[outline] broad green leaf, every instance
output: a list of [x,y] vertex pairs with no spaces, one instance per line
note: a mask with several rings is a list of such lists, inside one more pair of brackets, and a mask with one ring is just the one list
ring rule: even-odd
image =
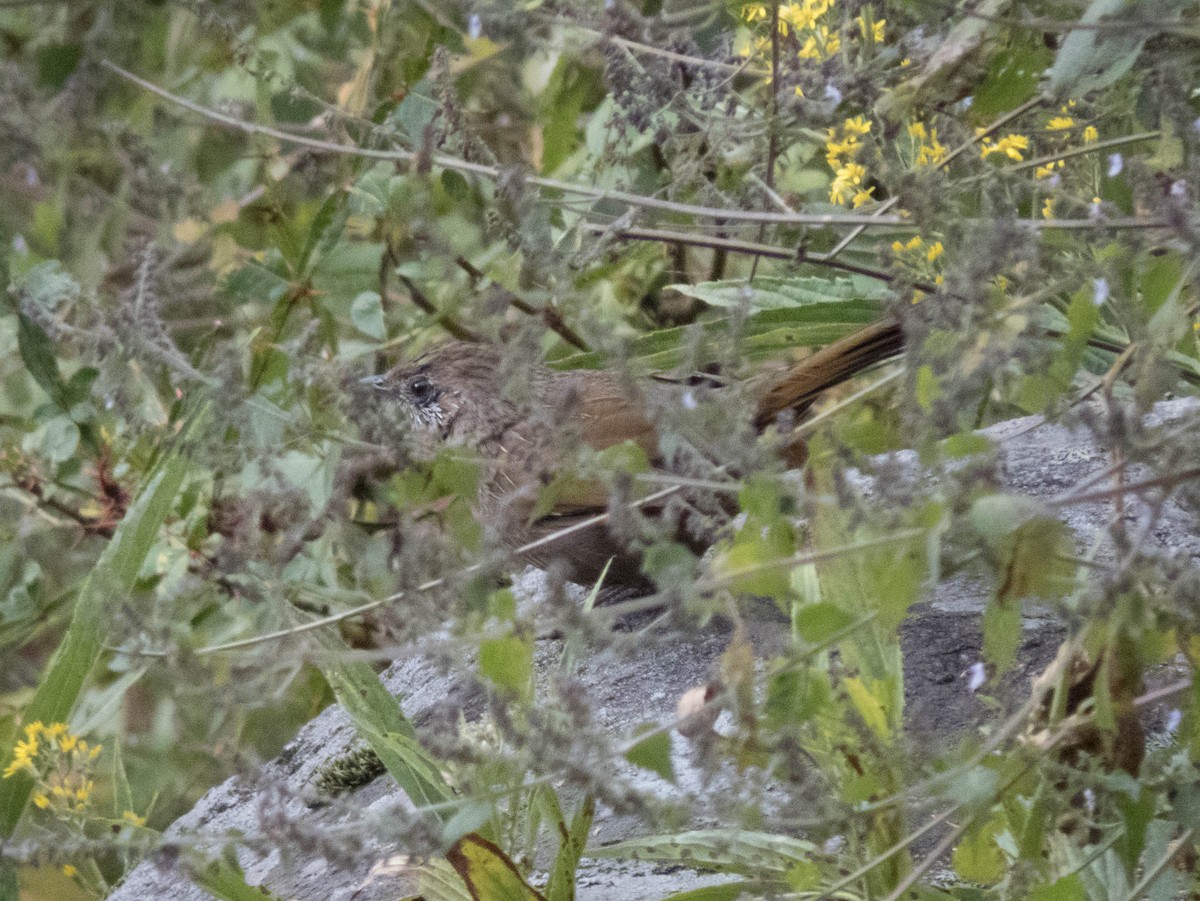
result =
[[952,860],[955,872],[965,881],[991,885],[1003,876],[1005,869],[1004,855],[996,843],[996,833],[1004,827],[1002,819],[992,818],[968,830],[953,851]]
[[1082,881],[1078,874],[1071,874],[1060,878],[1050,884],[1033,888],[1029,897],[1029,901],[1086,901],[1087,895]]
[[470,834],[457,841],[445,856],[467,886],[475,901],[546,901],[545,896],[528,885],[513,862],[498,846],[476,834]]
[[1046,46],[1040,35],[1030,32],[1018,31],[1011,37],[1009,45],[996,53],[990,61],[987,74],[974,92],[970,113],[976,121],[987,122],[1017,107],[1035,94],[1044,71],[1052,60],[1052,53]]
[[[837,340],[880,318],[881,306],[874,301],[847,300],[838,302],[825,302],[784,309],[772,309],[754,314],[739,326],[744,338],[742,347],[747,361],[758,361],[795,348],[822,346]],[[647,369],[667,369],[680,362],[680,350],[694,327],[664,328],[629,341],[629,356],[640,367]],[[557,369],[601,368],[607,360],[602,353],[591,351],[568,355],[552,362]],[[729,334],[730,322],[724,315],[706,319],[696,327],[713,336]]]
[[998,672],[1005,672],[1014,664],[1022,635],[1022,608],[1019,599],[1006,599],[995,595],[989,599],[982,618],[983,652],[984,657],[995,666]]
[[57,406],[65,410],[69,404],[69,395],[59,371],[53,345],[43,329],[27,316],[18,314],[18,344],[21,358],[30,374],[41,388],[46,392]]
[[887,293],[886,285],[878,281],[863,279],[799,277],[761,277],[751,283],[741,279],[694,284],[672,284],[667,289],[701,300],[712,306],[740,309],[744,308],[751,312],[786,309],[820,304],[828,305],[837,301],[865,301],[880,304]]
[[817,846],[805,840],[783,835],[734,829],[711,829],[676,833],[632,839],[586,850],[584,856],[592,858],[608,858],[670,862],[726,872],[744,872],[752,875],[777,874],[783,876],[798,863],[805,862],[820,855]]
[[533,649],[530,641],[515,634],[510,634],[499,637],[484,639],[480,645],[479,657],[481,673],[510,697],[516,699],[527,699],[531,696],[533,685]]
[[806,605],[796,612],[793,621],[797,630],[802,638],[811,645],[821,645],[830,638],[851,625],[855,620],[849,613],[833,604],[825,602]]
[[231,852],[224,857],[204,864],[189,864],[186,868],[193,882],[221,901],[280,901],[280,897],[262,888],[251,886],[246,880],[245,876]]
[[351,305],[350,318],[355,327],[365,334],[377,340],[382,340],[386,338],[386,331],[381,300],[378,292],[362,292],[354,300]]
[[638,766],[651,771],[668,781],[674,781],[674,773],[671,755],[670,735],[654,724],[649,722],[636,729],[637,733],[647,732],[651,733],[628,750],[625,755],[626,759]]

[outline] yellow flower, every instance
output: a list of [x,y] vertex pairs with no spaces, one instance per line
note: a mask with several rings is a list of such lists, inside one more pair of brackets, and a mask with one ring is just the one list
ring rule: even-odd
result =
[[944,282],[944,275],[939,274],[934,277],[934,285],[941,286]]
[[851,162],[839,168],[835,174],[835,178],[830,187],[830,203],[844,204],[848,194],[855,195],[861,192],[858,189],[866,175],[865,167],[859,164]]
[[802,98],[805,96],[803,90],[801,86],[797,85],[794,89],[794,93],[796,97]]
[[831,31],[826,25],[818,25],[811,29],[811,33],[799,53],[799,58],[806,59],[824,60],[840,51],[840,35],[835,31]]
[[32,802],[40,809],[46,809],[50,804],[50,799],[44,794],[39,792],[32,795]]
[[1057,116],[1050,119],[1046,126],[1046,130],[1051,131],[1063,130],[1068,129],[1074,126],[1075,122],[1074,118],[1070,116]]
[[1042,207],[1042,216],[1046,219],[1052,219],[1054,214],[1054,198],[1047,198]]
[[1099,138],[1098,131],[1095,126],[1089,125],[1083,130],[1082,137],[1084,143],[1088,144],[1097,142]]
[[915,163],[919,167],[934,165],[941,162],[946,156],[946,148],[939,142],[936,129],[930,129],[929,142],[921,144]]
[[869,38],[874,43],[880,43],[884,42],[886,20],[879,20],[871,23],[869,31],[867,22],[865,16],[860,15],[854,20],[858,26],[861,36],[865,39]]
[[144,817],[137,815],[134,811],[125,810],[122,815],[122,819],[136,826],[143,826],[146,821]]
[[1046,178],[1050,176],[1056,168],[1061,169],[1065,164],[1063,160],[1052,161],[1042,166],[1037,167],[1035,171],[1035,178],[1040,179]]
[[78,872],[77,868],[73,865],[69,864],[65,864],[62,868],[63,875],[69,878],[74,877]]
[[944,252],[944,247],[941,241],[935,241],[929,248],[926,254],[927,261],[932,262],[941,256]]
[[864,190],[859,190],[852,199],[852,207],[856,209],[872,200],[872,195],[874,188],[873,186]]
[[903,252],[905,248],[904,244],[899,240],[895,240],[892,245],[892,249],[894,253],[899,254]]
[[870,132],[873,124],[860,115],[850,119],[846,119],[843,123],[842,128],[845,134],[850,135],[857,135],[864,136]]
[[913,122],[907,126],[907,133],[912,137],[920,141],[924,141],[927,136],[927,132],[923,123],[919,122]]
[[1000,153],[1016,161],[1023,161],[1022,151],[1027,150],[1029,145],[1029,140],[1026,136],[1018,134],[1010,134],[994,142],[990,139],[984,139],[981,149],[981,156],[986,159],[993,153]]
[[899,66],[902,68],[908,68],[911,64],[911,57],[905,57],[900,61]]
[[922,238],[918,235],[914,235],[905,246],[905,250],[911,251],[918,250],[923,244]]
[[767,13],[765,5],[761,4],[755,4],[742,7],[742,17],[747,22],[752,22],[766,19]]

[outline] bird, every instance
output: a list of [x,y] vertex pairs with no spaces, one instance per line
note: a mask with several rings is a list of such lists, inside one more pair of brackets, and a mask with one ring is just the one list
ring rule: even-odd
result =
[[[434,444],[469,449],[483,461],[483,472],[473,510],[478,520],[491,525],[512,549],[598,518],[609,506],[609,487],[596,480],[568,478],[579,446],[598,452],[632,441],[655,467],[671,468],[660,447],[664,405],[681,404],[688,388],[676,382],[647,379],[634,383],[615,371],[600,369],[556,370],[537,362],[523,368],[506,367],[504,349],[494,345],[454,339],[360,382],[409,419],[415,431]],[[743,386],[752,404],[750,423],[760,434],[783,417],[793,422],[823,393],[902,351],[905,337],[899,321],[888,319],[872,323],[777,371],[759,375]],[[525,561],[543,569],[556,565],[567,580],[590,585],[603,574],[607,585],[649,587],[638,552],[601,520],[524,553]],[[803,442],[783,440],[783,456],[791,466],[803,462]],[[711,539],[680,530],[679,540],[699,553]],[[524,375],[515,388],[503,376],[511,369]],[[651,516],[662,511],[662,504],[642,509]]]

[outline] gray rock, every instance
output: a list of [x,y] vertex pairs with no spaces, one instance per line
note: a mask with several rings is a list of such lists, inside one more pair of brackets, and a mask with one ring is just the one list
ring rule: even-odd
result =
[[[409,805],[388,777],[380,777],[347,800],[313,807],[313,776],[323,765],[359,744],[347,715],[335,705],[306,725],[282,754],[255,773],[232,778],[212,790],[166,832],[168,840],[219,848],[231,834],[245,838],[237,853],[250,882],[263,885],[280,896],[308,901],[371,901],[401,897],[413,887],[409,879],[370,876],[370,863],[404,852],[377,837],[344,851],[322,845],[338,835],[379,836],[389,818],[402,817]],[[986,588],[966,576],[941,581],[901,630],[906,662],[907,713],[913,734],[936,740],[981,720],[986,711],[966,687],[966,672],[979,658],[978,612],[986,598]],[[581,660],[579,671],[596,723],[615,736],[628,736],[638,723],[672,721],[680,694],[708,681],[730,635],[716,624],[689,641],[650,645],[620,658],[607,654]],[[1000,424],[985,432],[998,443],[1004,490],[1050,500],[1107,467],[1110,458],[1083,431],[1045,424],[1033,417]],[[578,898],[588,901],[655,898],[729,878],[670,867],[585,859],[579,869]],[[687,739],[672,734],[678,787],[626,766],[611,774],[642,791],[691,802],[693,813],[718,809],[723,778],[697,770]],[[421,657],[392,664],[383,677],[411,719],[420,724],[456,689],[456,682]],[[110,897],[115,901],[201,900],[208,895],[192,886],[167,855],[154,855],[139,865]],[[1026,620],[1026,638],[1013,684],[1017,692],[1053,657],[1063,630],[1050,616],[1035,614]],[[1158,545],[1196,556],[1200,550],[1192,516],[1169,504],[1153,530]],[[1108,502],[1062,507],[1062,515],[1085,548],[1102,533],[1113,511]],[[646,828],[636,817],[599,811],[591,841],[599,843],[641,834]],[[543,679],[558,666],[561,641],[539,641],[536,664]],[[1200,405],[1189,400],[1159,404],[1153,418],[1164,422],[1197,412]],[[787,627],[765,618],[752,641],[762,649]],[[536,597],[539,575],[528,572],[517,584],[522,597]],[[918,478],[914,455],[901,453],[892,459],[897,466]],[[875,487],[863,479],[859,486],[868,493]],[[291,841],[280,840],[289,828]]]

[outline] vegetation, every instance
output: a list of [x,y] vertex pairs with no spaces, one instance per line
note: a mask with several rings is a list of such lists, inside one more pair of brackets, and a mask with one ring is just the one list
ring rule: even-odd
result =
[[[1194,6],[1167,0],[1052,2],[637,0],[535,2],[0,0],[0,643],[0,898],[103,897],[209,786],[278,751],[299,726],[337,698],[375,754],[324,775],[329,786],[386,769],[418,807],[403,852],[425,858],[424,897],[572,897],[580,854],[651,857],[737,874],[747,892],[801,898],[1165,899],[1194,888],[1200,700],[1187,677],[1199,652],[1196,562],[1152,540],[1167,499],[1196,510],[1194,417],[1153,428],[1142,423],[1152,403],[1200,382],[1196,289],[1200,58]],[[556,365],[744,375],[889,315],[900,318],[908,340],[904,357],[825,401],[811,421],[805,478],[789,477],[737,398],[707,397],[697,410],[713,443],[690,455],[688,475],[737,499],[742,519],[716,525],[716,552],[700,563],[636,510],[634,454],[584,462],[609,470],[613,516],[641,545],[669,616],[634,635],[638,642],[671,642],[753,595],[773,599],[791,627],[787,650],[759,664],[738,628],[688,730],[702,760],[735,770],[742,795],[694,831],[686,808],[630,791],[612,768],[622,760],[671,780],[666,723],[634,735],[607,735],[573,687],[572,660],[624,647],[603,608],[558,602],[526,610],[498,580],[497,541],[470,516],[478,467],[460,448],[424,455],[403,420],[354,389],[353,380],[451,335],[504,340],[514,365],[541,355]],[[1014,711],[928,755],[907,741],[898,629],[912,605],[957,572],[988,586],[979,690],[990,695],[1016,660],[1023,603],[1038,598],[1069,625],[1062,652]],[[997,447],[978,428],[1028,412],[1086,425],[1111,449],[1106,481],[1067,487],[1053,505],[998,490]],[[482,721],[415,731],[356,647],[376,648],[379,663],[418,644],[489,691]],[[231,860],[176,843],[182,871],[222,898],[256,898]],[[646,836],[608,848],[584,848],[597,804],[640,816]],[[1062,518],[1076,504],[1112,500],[1112,525],[1080,550]],[[560,628],[571,649],[558,676],[534,687],[533,635]],[[924,477],[901,478],[882,452],[913,448]],[[1168,729],[1147,745],[1141,714],[1163,702]],[[849,469],[888,475],[868,499],[846,478]],[[556,850],[546,874],[531,870],[537,838]],[[687,410],[663,438],[683,447]],[[735,897],[727,886],[689,894],[690,899]],[[767,782],[781,802],[756,801]]]

